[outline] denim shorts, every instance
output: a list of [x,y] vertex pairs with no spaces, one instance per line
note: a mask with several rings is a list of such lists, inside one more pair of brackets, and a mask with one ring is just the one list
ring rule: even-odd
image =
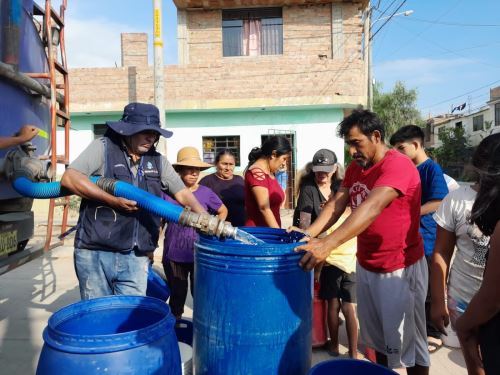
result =
[[118,252],[102,250],[94,250],[75,248],[74,259],[76,274],[79,281],[80,293],[83,300],[111,295],[146,295],[148,271],[149,259],[146,253],[135,250],[124,252]]

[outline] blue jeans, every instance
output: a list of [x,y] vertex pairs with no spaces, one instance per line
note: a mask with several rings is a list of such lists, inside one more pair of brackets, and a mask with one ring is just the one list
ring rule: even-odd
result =
[[79,281],[80,292],[82,300],[84,300],[111,295],[146,295],[148,271],[149,259],[146,254],[138,251],[119,252],[100,250],[92,250],[75,248],[74,259],[76,274]]

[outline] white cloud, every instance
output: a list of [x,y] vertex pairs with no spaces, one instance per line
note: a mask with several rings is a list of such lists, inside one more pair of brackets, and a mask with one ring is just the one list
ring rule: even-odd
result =
[[404,81],[410,87],[415,87],[426,85],[432,85],[446,82],[463,67],[474,63],[474,60],[465,58],[446,59],[415,58],[417,59],[404,59],[388,61],[381,63],[374,67],[374,76],[376,80],[384,83],[384,87],[388,89],[396,81]]
[[97,18],[83,20],[71,17],[67,17],[65,31],[67,60],[70,68],[89,67],[111,67],[116,65],[121,66],[121,47],[120,34],[124,32],[140,32],[140,31],[128,25],[109,21],[109,20]]

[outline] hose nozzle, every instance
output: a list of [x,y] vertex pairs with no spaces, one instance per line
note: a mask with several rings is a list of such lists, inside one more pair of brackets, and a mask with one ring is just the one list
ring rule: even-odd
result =
[[179,224],[192,227],[205,234],[218,237],[231,238],[235,238],[237,230],[237,228],[233,227],[230,223],[220,219],[216,216],[205,213],[195,213],[190,210],[190,208],[186,207],[179,218]]

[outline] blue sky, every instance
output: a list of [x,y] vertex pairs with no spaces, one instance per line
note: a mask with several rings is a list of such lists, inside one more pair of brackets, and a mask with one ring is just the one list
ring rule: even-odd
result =
[[[472,110],[481,106],[489,99],[489,87],[500,86],[500,2],[496,0],[410,0],[405,2],[398,12],[409,10],[415,11],[409,16],[394,16],[373,39],[373,69],[375,79],[383,83],[384,89],[390,89],[397,80],[403,81],[407,87],[416,88],[419,93],[418,105],[424,117],[450,111],[451,106],[467,102]],[[380,16],[380,11],[386,10],[393,1],[382,0],[374,14],[374,20]],[[383,16],[392,14],[403,1],[397,0]],[[381,19],[373,25],[374,32],[385,22]],[[466,25],[497,25],[495,26],[464,26]],[[378,5],[378,0],[371,1],[374,6]]]
[[[384,90],[390,90],[397,80],[403,81],[408,88],[416,88],[419,94],[418,105],[424,117],[449,112],[452,105],[457,105],[467,102],[472,110],[481,106],[488,100],[489,88],[500,85],[500,0],[406,0],[398,11],[414,10],[409,17],[395,16],[373,38],[373,77],[383,84]],[[67,48],[70,67],[120,66],[120,32],[147,32],[152,47],[152,16],[153,0],[68,0],[67,21]],[[177,60],[176,31],[176,9],[171,0],[163,0],[163,33],[165,49],[164,64],[175,64]],[[374,19],[391,15],[404,0],[372,0],[374,11]],[[385,19],[373,23],[373,33],[384,23]]]

